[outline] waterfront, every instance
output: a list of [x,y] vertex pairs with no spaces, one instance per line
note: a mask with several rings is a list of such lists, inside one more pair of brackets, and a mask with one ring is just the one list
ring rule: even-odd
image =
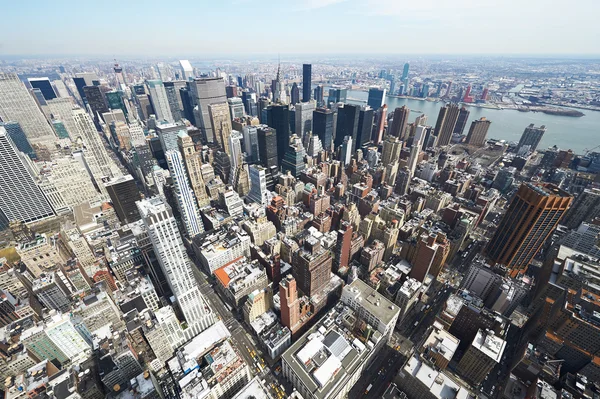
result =
[[[547,130],[540,144],[539,149],[543,149],[553,145],[566,149],[570,149],[579,154],[600,144],[600,111],[581,110],[586,114],[582,117],[571,117],[545,114],[541,112],[520,112],[516,110],[484,108],[473,106],[467,107],[470,111],[469,121],[463,134],[467,134],[471,121],[485,116],[492,122],[487,138],[501,139],[509,141],[518,141],[525,128],[532,123],[537,126],[546,125]],[[385,101],[388,106],[388,113],[399,107],[405,105],[411,109],[410,122],[422,114],[426,114],[428,118],[427,124],[434,126],[440,109],[445,103],[441,101],[430,101],[393,97],[388,96]],[[368,92],[356,90],[348,90],[348,102],[364,105],[368,97]]]

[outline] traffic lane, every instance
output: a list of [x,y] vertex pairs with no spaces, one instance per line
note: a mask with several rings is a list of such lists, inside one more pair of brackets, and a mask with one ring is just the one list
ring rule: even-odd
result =
[[380,350],[379,353],[369,366],[363,371],[361,376],[359,379],[351,389],[348,395],[349,399],[365,398],[370,392],[365,394],[367,387],[372,384],[371,390],[374,390],[376,384],[383,384],[385,379],[385,373],[392,372],[390,365],[390,359],[393,359],[393,355],[400,356],[398,352],[386,345]]
[[381,398],[383,394],[402,366],[404,364],[405,358],[399,354],[392,354],[391,358],[388,361],[383,367],[383,373],[377,378],[370,391],[366,396],[368,398]]

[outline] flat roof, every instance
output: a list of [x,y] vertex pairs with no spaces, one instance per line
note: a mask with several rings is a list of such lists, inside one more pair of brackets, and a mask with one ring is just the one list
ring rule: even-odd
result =
[[500,362],[504,350],[506,345],[506,341],[501,338],[494,335],[493,331],[489,331],[480,329],[477,334],[473,341],[472,346],[476,348],[489,357],[497,363]]
[[366,309],[370,313],[386,325],[394,319],[399,314],[399,310],[398,306],[386,298],[370,286],[360,279],[356,279],[351,284],[344,287],[343,289],[348,293]]

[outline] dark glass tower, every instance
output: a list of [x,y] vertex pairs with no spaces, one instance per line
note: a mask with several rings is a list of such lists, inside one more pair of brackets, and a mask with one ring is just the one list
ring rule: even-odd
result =
[[135,202],[141,200],[141,196],[133,178],[131,175],[126,175],[109,182],[105,184],[106,189],[111,199],[115,212],[122,223],[131,223],[141,219]]
[[299,88],[296,82],[294,82],[291,89],[291,104],[295,105],[296,104],[300,102],[299,96],[300,96],[299,92]]
[[354,143],[357,139],[358,125],[360,110],[360,106],[356,105],[346,104],[342,107],[338,108],[338,113],[335,140],[335,149],[342,145],[345,136],[350,136]]
[[322,85],[319,85],[315,87],[314,92],[314,98],[316,102],[318,107],[321,107],[325,105],[324,100],[324,89]]
[[371,107],[366,106],[361,108],[359,114],[357,133],[357,139],[355,143],[355,150],[359,149],[365,145],[370,142],[372,130],[373,129],[374,111]]
[[303,64],[303,98],[302,102],[307,102],[311,100],[311,81],[312,65],[310,64]]
[[84,103],[87,103],[85,93],[83,89],[86,85],[85,79],[81,77],[74,77],[73,80],[74,83],[81,98]]
[[28,80],[33,89],[39,89],[46,100],[50,100],[58,97],[55,92],[49,79],[47,78],[31,78]]
[[126,116],[127,114],[127,109],[124,104],[122,98],[122,92],[118,91],[114,91],[106,93],[106,99],[109,108],[114,110],[119,109],[121,109]]
[[277,105],[272,105],[267,108],[267,125],[276,130],[277,144],[277,164],[280,165],[289,145],[290,139],[290,122],[289,109],[288,105],[276,104]]
[[470,113],[469,109],[468,111],[464,106],[460,108],[458,119],[455,126],[453,133],[462,135],[464,132],[465,127],[467,123]]
[[268,169],[272,167],[278,168],[279,163],[278,158],[278,145],[277,134],[275,129],[262,125],[257,130],[258,147],[260,160],[260,163]]
[[378,109],[383,106],[383,105],[385,101],[386,90],[384,89],[374,88],[370,88],[369,91],[367,105],[374,109]]
[[27,138],[19,123],[17,122],[0,122],[0,127],[4,127],[9,136],[19,151],[24,153],[32,159],[36,160],[36,155]]
[[101,90],[100,86],[86,86],[83,88],[87,102],[90,107],[92,111],[93,115],[95,121],[98,121],[98,116],[109,111],[105,99],[104,95]]
[[327,151],[331,151],[331,147],[334,134],[334,114],[331,109],[323,108],[317,108],[313,113],[313,134],[317,135],[321,141],[323,148]]

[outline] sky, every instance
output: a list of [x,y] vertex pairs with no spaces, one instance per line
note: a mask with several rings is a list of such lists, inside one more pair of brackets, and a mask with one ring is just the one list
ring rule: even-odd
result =
[[53,0],[0,0],[1,19],[0,28],[0,55],[88,55],[174,57],[268,54],[522,54],[600,55],[600,35],[597,29],[597,18],[600,13],[600,0],[423,0],[173,0],[167,1],[145,0]]

